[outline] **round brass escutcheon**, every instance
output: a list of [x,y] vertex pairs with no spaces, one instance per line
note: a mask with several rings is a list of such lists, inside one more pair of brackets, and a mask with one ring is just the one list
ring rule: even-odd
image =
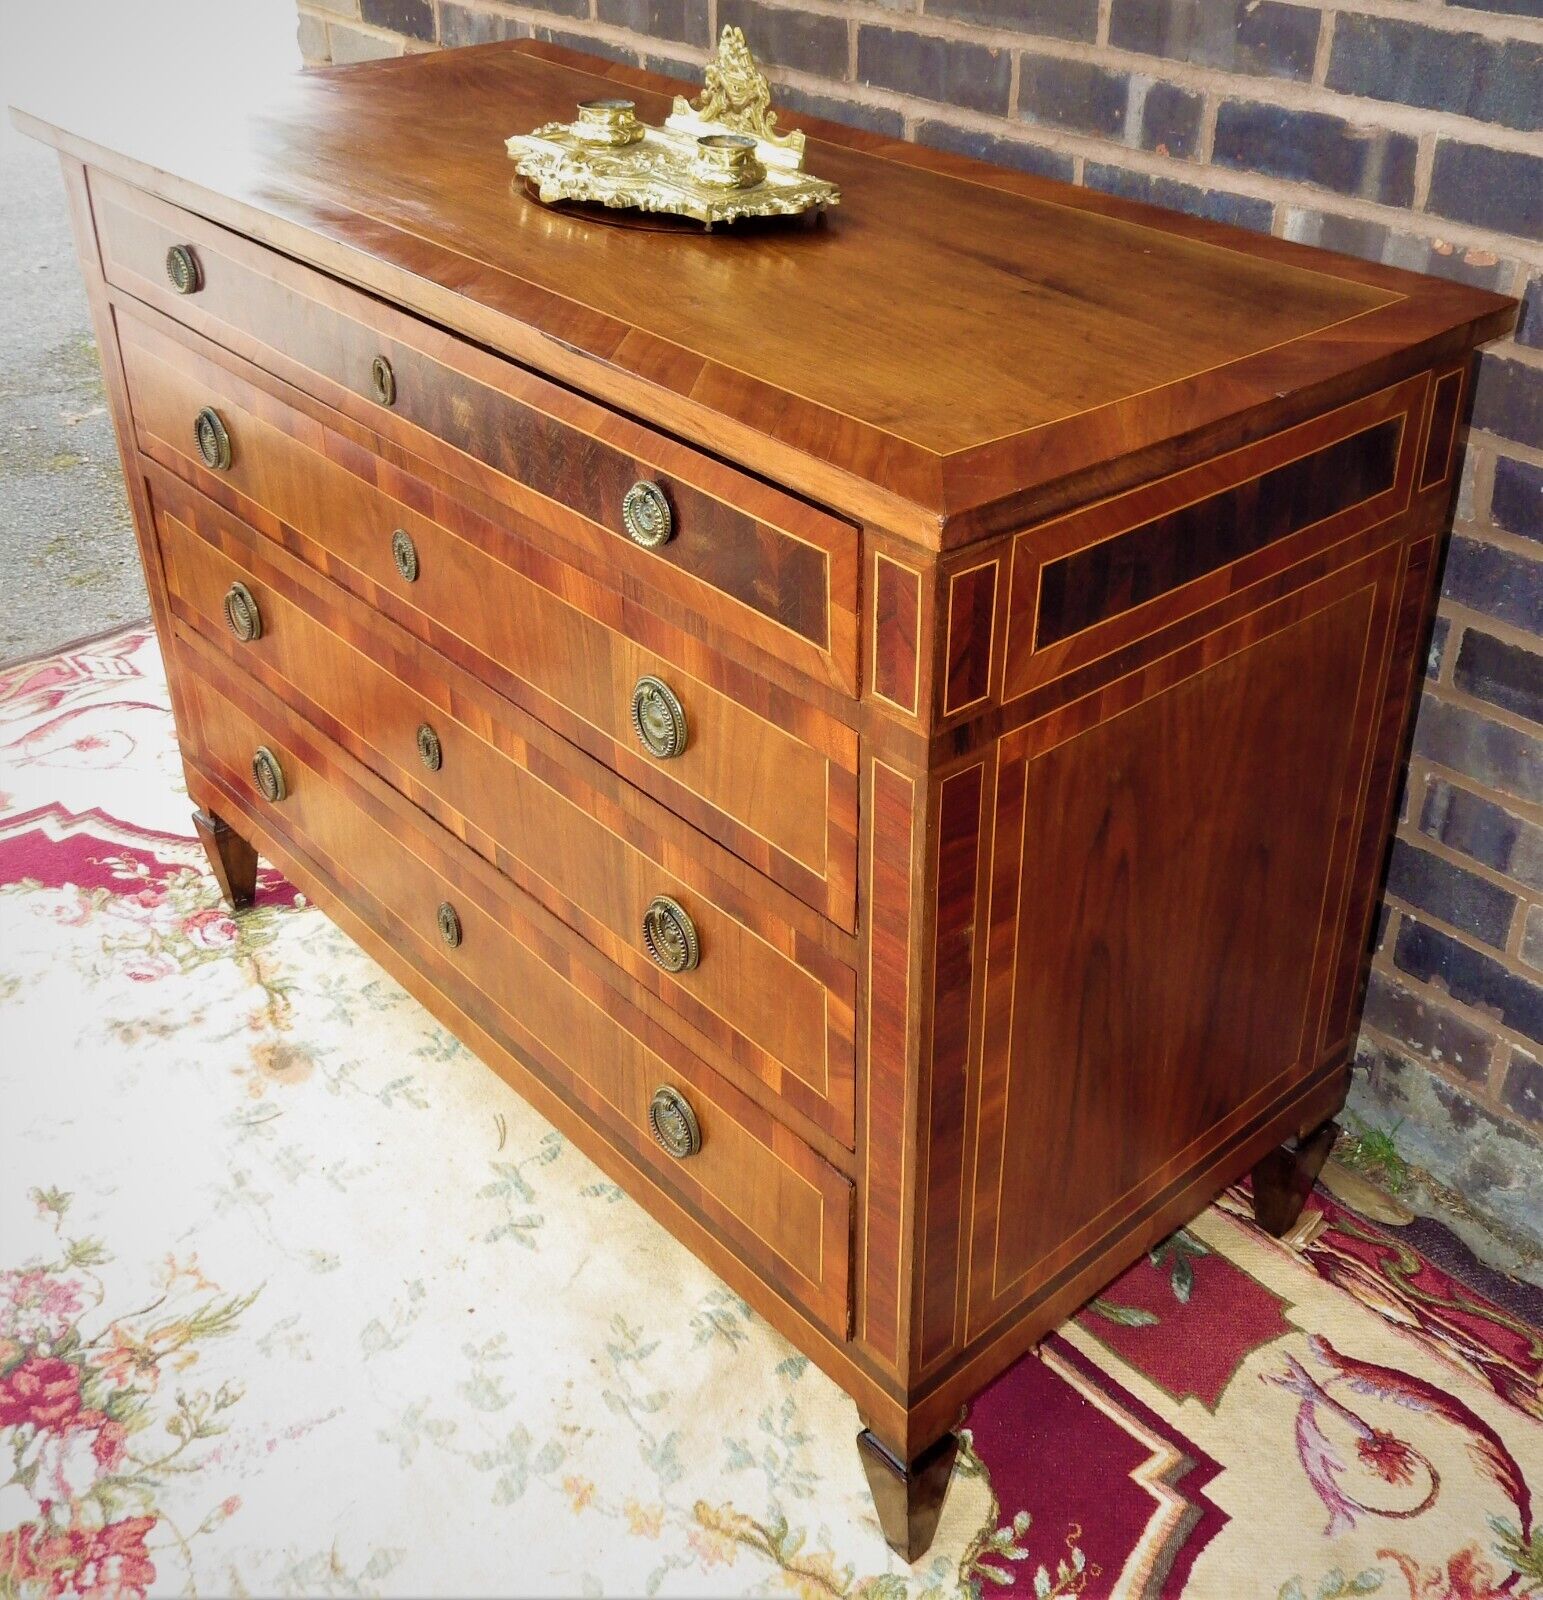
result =
[[200,268],[196,257],[189,246],[179,244],[169,247],[166,258],[166,273],[173,288],[178,294],[189,295],[196,293],[202,285]]
[[687,747],[689,729],[684,709],[672,690],[658,678],[646,675],[638,680],[633,692],[631,710],[633,725],[640,741],[649,754],[662,760],[678,757]]
[[662,488],[654,482],[643,480],[632,485],[623,498],[621,512],[625,529],[634,542],[646,548],[656,548],[670,541],[674,531],[672,509]]
[[660,1086],[649,1101],[648,1120],[650,1130],[657,1143],[673,1158],[684,1161],[701,1150],[702,1138],[696,1115],[683,1095],[669,1086]]
[[419,575],[419,561],[415,542],[405,529],[398,529],[393,532],[391,540],[391,549],[394,564],[400,576],[407,582],[415,582]]
[[288,793],[287,786],[279,760],[272,750],[265,746],[260,746],[254,754],[251,764],[252,775],[257,788],[268,801],[275,803],[282,801]]
[[396,381],[391,363],[383,355],[378,355],[372,360],[371,373],[371,389],[374,399],[379,403],[388,407],[394,405],[396,398]]
[[205,407],[199,412],[195,421],[195,438],[201,458],[210,469],[221,471],[229,470],[232,464],[232,446],[228,432],[219,414],[212,407]]
[[425,722],[418,727],[416,737],[418,752],[423,766],[431,772],[440,770],[443,762],[443,754],[440,739],[433,727]]
[[439,934],[443,943],[452,950],[461,944],[463,936],[462,924],[454,906],[448,902],[442,902],[438,907],[436,917]]
[[263,627],[259,607],[254,597],[244,584],[239,581],[232,583],[225,596],[223,604],[224,613],[228,624],[235,637],[242,642],[249,643],[261,637]]
[[644,914],[642,928],[644,944],[652,960],[664,971],[675,975],[696,968],[700,959],[700,944],[694,922],[682,906],[670,897],[660,895],[651,900]]

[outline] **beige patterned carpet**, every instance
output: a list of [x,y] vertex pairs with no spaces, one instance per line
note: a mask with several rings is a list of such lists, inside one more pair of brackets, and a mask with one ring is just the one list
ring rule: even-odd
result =
[[1543,1593],[1543,1551],[1532,1498],[1543,1478],[1538,1298],[1481,1267],[1439,1227],[1375,1225],[1319,1193],[1317,1236],[1297,1251],[1259,1235],[1235,1193],[1141,1263],[977,1402],[936,1546],[910,1571],[880,1538],[854,1451],[854,1407],[273,874],[239,921],[226,914],[192,840],[155,642],[139,629],[0,674],[0,1595],[766,1595],[899,1597],[1002,1593],[1255,1600],[1483,1600]]

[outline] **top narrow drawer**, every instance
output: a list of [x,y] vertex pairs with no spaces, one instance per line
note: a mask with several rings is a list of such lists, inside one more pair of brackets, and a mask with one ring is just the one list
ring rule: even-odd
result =
[[[94,171],[90,175],[93,210],[107,280],[514,508],[528,522],[602,557],[630,586],[641,585],[692,616],[695,631],[715,629],[850,695],[857,689],[857,557],[855,528],[777,489],[274,252]],[[669,510],[669,540],[646,548],[628,533],[622,505],[635,485],[654,485]],[[645,488],[635,497],[645,535],[656,498]]]

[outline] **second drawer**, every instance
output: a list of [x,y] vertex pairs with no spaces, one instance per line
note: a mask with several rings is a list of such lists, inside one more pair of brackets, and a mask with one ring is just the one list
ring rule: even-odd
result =
[[[653,996],[653,1015],[711,1058],[730,1062],[759,1078],[793,1109],[850,1146],[853,1135],[855,973],[811,934],[765,908],[765,891],[746,904],[726,879],[745,869],[640,796],[626,806],[585,786],[577,753],[514,707],[489,713],[489,691],[296,561],[267,549],[240,523],[176,481],[157,473],[151,478],[168,587],[176,613],[318,722],[372,768],[530,890]],[[786,908],[801,922],[817,921],[797,906]]]

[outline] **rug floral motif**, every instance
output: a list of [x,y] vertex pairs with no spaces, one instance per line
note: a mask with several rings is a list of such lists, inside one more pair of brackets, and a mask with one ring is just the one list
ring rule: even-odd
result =
[[1484,1274],[1452,1240],[1373,1224],[1319,1193],[1317,1238],[1295,1250],[1254,1230],[1238,1190],[1155,1250],[974,1402],[936,1545],[911,1569],[883,1545],[853,1447],[852,1403],[479,1063],[274,872],[239,919],[224,910],[195,841],[154,638],[139,628],[0,675],[0,1596],[789,1595],[824,1600],[1003,1594],[1220,1600],[1493,1600],[1542,1594],[1543,1337],[1535,1296]]

